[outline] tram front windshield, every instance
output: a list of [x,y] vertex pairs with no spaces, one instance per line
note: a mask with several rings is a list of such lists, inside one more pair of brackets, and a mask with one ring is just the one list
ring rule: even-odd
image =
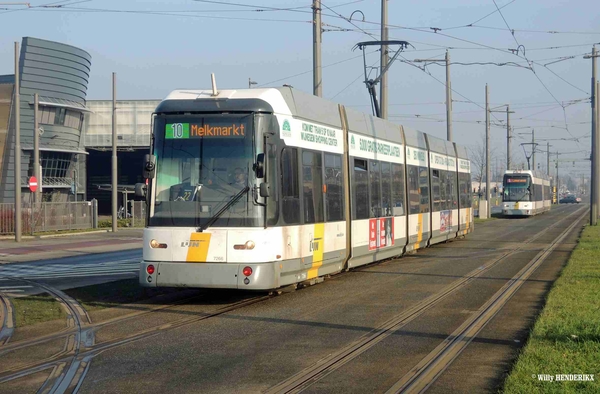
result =
[[253,167],[253,115],[228,115],[196,116],[160,116],[155,119],[154,134],[154,153],[157,159],[154,199],[149,222],[150,226],[188,226],[201,227],[213,219],[216,213],[224,207],[240,192],[242,197],[218,216],[214,226],[249,226],[260,225],[258,219],[259,211],[254,206],[252,199],[252,192],[243,192],[248,185],[251,189],[255,181]]
[[530,201],[530,189],[531,179],[529,175],[505,175],[503,185],[503,201],[511,202],[526,201]]

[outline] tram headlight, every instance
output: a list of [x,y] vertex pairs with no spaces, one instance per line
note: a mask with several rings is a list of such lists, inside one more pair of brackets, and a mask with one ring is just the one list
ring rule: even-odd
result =
[[151,248],[156,248],[165,249],[167,248],[167,244],[165,243],[160,243],[156,240],[154,239],[152,239],[149,244]]
[[251,240],[250,240],[243,244],[235,244],[233,248],[235,249],[233,250],[251,250],[255,248],[255,242]]

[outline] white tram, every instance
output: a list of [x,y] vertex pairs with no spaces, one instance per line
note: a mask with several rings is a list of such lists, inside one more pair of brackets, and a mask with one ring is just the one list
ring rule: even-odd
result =
[[503,180],[503,194],[502,213],[506,216],[531,216],[548,211],[551,207],[552,195],[550,179],[545,173],[539,171],[521,170],[511,170],[505,172]]
[[148,215],[139,280],[142,286],[178,286],[266,290],[307,281],[421,248],[466,234],[473,230],[470,164],[465,148],[342,106],[288,87],[273,89],[225,90],[213,95],[211,91],[174,91],[155,109],[151,154],[146,164]]

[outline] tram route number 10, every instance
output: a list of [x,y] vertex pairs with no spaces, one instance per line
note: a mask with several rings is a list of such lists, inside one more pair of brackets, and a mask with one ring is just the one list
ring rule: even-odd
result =
[[166,124],[166,139],[186,139],[190,138],[189,129],[189,123],[175,123],[171,124]]

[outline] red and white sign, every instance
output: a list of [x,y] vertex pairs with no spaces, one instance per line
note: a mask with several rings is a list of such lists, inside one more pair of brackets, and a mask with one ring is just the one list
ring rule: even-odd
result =
[[373,250],[375,249],[382,248],[394,245],[394,224],[393,217],[384,218],[372,219],[369,220],[369,250]]
[[31,192],[35,192],[37,189],[38,185],[36,177],[33,176],[29,178],[29,188]]

